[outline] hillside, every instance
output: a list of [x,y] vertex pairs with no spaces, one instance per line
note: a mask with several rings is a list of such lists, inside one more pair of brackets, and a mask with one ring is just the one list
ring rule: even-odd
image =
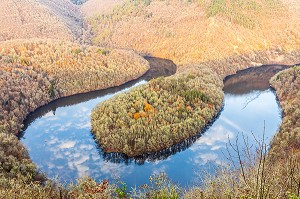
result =
[[[246,67],[273,63],[282,64],[293,64],[300,63],[300,1],[296,0],[93,0],[12,0],[1,0],[0,5],[0,197],[15,198],[118,198],[132,197],[122,189],[127,185],[106,181],[96,182],[88,178],[80,179],[77,184],[66,187],[46,179],[30,158],[27,150],[16,136],[23,127],[23,122],[27,115],[42,106],[56,99],[80,93],[121,85],[144,74],[149,68],[149,63],[138,54],[149,55],[173,60],[179,67],[175,75],[165,78],[159,78],[106,101],[93,110],[93,134],[108,152],[122,151],[132,156],[145,152],[155,152],[193,135],[211,121],[222,106],[222,79]],[[133,198],[152,198],[167,197],[204,198],[299,198],[300,173],[299,150],[300,145],[299,126],[300,71],[299,66],[281,72],[273,77],[270,83],[274,88],[283,111],[281,127],[271,143],[270,154],[265,145],[260,143],[258,152],[249,163],[241,161],[238,169],[221,169],[216,177],[208,176],[203,182],[203,186],[188,190],[182,189],[163,178],[150,178],[150,185],[145,185],[138,197],[131,192]]]
[[[144,74],[149,68],[149,63],[144,59],[131,51],[121,50],[105,49],[93,46],[84,46],[70,42],[54,40],[15,40],[11,41],[0,42],[0,179],[1,183],[0,188],[1,196],[3,196],[3,191],[12,190],[10,186],[31,186],[34,180],[40,181],[43,177],[38,172],[35,166],[29,158],[27,151],[15,135],[21,130],[23,121],[29,113],[41,106],[46,104],[58,98],[71,95],[120,85],[137,78]],[[40,198],[46,198],[38,191],[32,190],[35,195]],[[40,189],[44,189],[37,184],[35,188]],[[27,188],[21,188],[21,192],[27,190]]]
[[73,37],[78,40],[84,42],[87,38],[89,35],[88,31],[85,29],[84,24],[82,17],[82,15],[79,7],[78,6],[74,6],[69,0],[39,0],[38,2],[42,5],[46,7],[49,12],[54,16],[58,18],[60,22],[62,22],[67,29],[72,33]]
[[8,0],[0,2],[0,41],[15,39],[38,38],[47,38],[68,40],[73,41],[82,36],[82,21],[80,18],[79,10],[70,1],[64,0],[63,1],[55,0],[48,1],[44,0],[35,1],[35,0]]
[[285,157],[293,152],[298,154],[298,159],[300,155],[300,103],[299,99],[300,93],[300,67],[296,65],[295,67],[281,72],[274,76],[271,81],[272,86],[276,89],[277,95],[280,101],[280,104],[283,110],[283,120],[280,129],[279,133],[274,138],[271,144],[272,146],[270,153],[272,156],[279,157]]
[[102,1],[96,0],[89,0],[82,5],[81,10],[83,14],[87,17],[90,17],[96,15],[108,14],[115,6],[120,5],[125,1],[123,0],[100,0]]
[[161,1],[156,0],[148,1],[144,1],[140,0],[135,2],[127,1],[121,6],[115,6],[111,12],[102,16],[100,11],[92,17],[86,19],[92,28],[94,34],[93,41],[96,44],[107,46],[132,49],[155,56],[171,59],[176,63],[181,65],[191,63],[206,62],[212,60],[219,60],[228,57],[246,55],[253,52],[268,51],[270,52],[277,51],[279,55],[275,60],[267,60],[271,63],[280,63],[284,61],[284,57],[280,55],[300,48],[300,23],[296,9],[300,2],[288,0],[278,1],[274,0],[270,1],[227,1],[223,0],[217,1],[181,1],[177,0]]
[[120,85],[139,77],[147,71],[149,67],[148,62],[139,56],[130,51],[120,50],[112,50],[104,49],[92,46],[83,46],[69,42],[56,41],[50,40],[19,40],[15,41],[0,42],[0,83],[1,87],[0,110],[1,110],[0,125],[4,122],[10,131],[17,133],[20,129],[22,123],[28,113],[33,111],[38,107],[47,103],[57,98],[71,95]]

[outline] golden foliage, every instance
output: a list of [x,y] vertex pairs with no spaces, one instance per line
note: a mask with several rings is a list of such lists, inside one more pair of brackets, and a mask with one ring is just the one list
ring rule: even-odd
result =
[[[102,46],[106,46],[130,49],[173,60],[176,64],[180,65],[225,59],[236,55],[241,57],[252,52],[271,51],[280,49],[278,53],[283,54],[299,49],[300,22],[298,24],[299,10],[294,10],[295,7],[299,6],[299,2],[293,1],[294,6],[286,0],[281,1],[273,0],[246,0],[242,1],[224,0],[218,0],[192,1],[167,0],[169,1],[154,0],[148,5],[136,3],[128,0],[122,5],[118,5],[109,13],[99,13],[87,19],[94,33],[93,42]],[[271,57],[268,59],[260,59],[258,63],[276,63],[280,62]]]
[[99,142],[104,149],[110,152],[123,152],[130,156],[135,156],[143,153],[159,151],[175,144],[200,132],[203,127],[213,118],[220,109],[222,105],[223,95],[221,90],[222,83],[216,74],[203,66],[192,65],[187,67],[183,70],[170,77],[153,79],[149,83],[133,89],[126,93],[121,94],[100,104],[93,110],[92,117],[92,131]]
[[73,43],[49,40],[32,40],[30,41],[10,41],[1,43],[0,58],[0,72],[1,80],[0,97],[0,111],[1,109],[0,120],[9,124],[9,129],[15,133],[19,131],[22,126],[22,122],[28,113],[33,111],[38,107],[43,105],[57,98],[74,94],[116,86],[120,85],[131,80],[139,77],[147,71],[149,67],[148,62],[134,53],[129,51],[121,50],[110,50],[92,46],[82,46]]
[[45,180],[43,176],[39,174],[35,166],[29,158],[27,151],[14,134],[18,134],[22,127],[25,117],[39,107],[57,98],[79,93],[116,86],[137,78],[144,74],[149,68],[149,63],[144,59],[131,51],[121,50],[110,50],[92,46],[82,46],[74,43],[50,40],[35,40],[23,41],[19,40],[15,41],[1,42],[0,57],[0,196],[6,195],[9,198],[14,198],[20,196],[26,198],[52,198],[67,197],[66,191],[62,189],[58,192],[58,186],[48,186],[42,187],[40,182]]
[[134,115],[134,119],[138,119],[142,116],[138,113],[135,113]]

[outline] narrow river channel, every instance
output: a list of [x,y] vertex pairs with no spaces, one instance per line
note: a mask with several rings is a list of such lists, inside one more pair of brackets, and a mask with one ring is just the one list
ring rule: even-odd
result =
[[105,154],[94,141],[93,136],[90,131],[91,127],[90,118],[92,109],[99,103],[110,98],[116,94],[122,92],[146,82],[150,79],[161,75],[165,76],[174,74],[177,67],[167,60],[156,60],[155,63],[165,65],[165,68],[155,69],[141,78],[116,88],[82,94],[60,99],[40,108],[29,116],[24,123],[25,127],[20,139],[28,149],[31,158],[41,171],[45,173],[51,179],[55,178],[63,183],[76,182],[77,178],[87,175],[97,180],[120,178],[129,187],[139,186],[150,181],[148,176],[165,172],[173,181],[178,183],[182,186],[197,184],[204,171],[211,172],[216,165],[226,165],[226,146],[230,142],[235,144],[237,137],[240,148],[244,146],[242,135],[249,138],[249,146],[254,145],[251,150],[255,151],[255,142],[253,136],[257,139],[261,139],[265,127],[265,142],[268,143],[277,130],[281,122],[281,110],[276,100],[275,92],[269,87],[268,79],[283,68],[279,66],[267,66],[241,71],[234,75],[227,77],[224,82],[224,90],[225,96],[224,107],[219,116],[206,131],[168,150],[136,159],[128,159],[121,154]]

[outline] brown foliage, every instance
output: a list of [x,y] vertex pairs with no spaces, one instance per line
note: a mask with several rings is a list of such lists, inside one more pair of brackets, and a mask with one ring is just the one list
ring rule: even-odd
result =
[[205,125],[212,120],[221,107],[223,97],[221,89],[223,85],[217,75],[205,67],[200,65],[190,65],[179,71],[174,75],[169,77],[153,79],[149,83],[133,89],[126,93],[121,94],[100,104],[93,110],[92,117],[92,131],[103,148],[109,152],[121,152],[125,153],[129,156],[136,156],[144,153],[160,151],[184,140],[200,132]]
[[44,177],[39,174],[35,166],[29,158],[27,151],[15,135],[21,130],[23,121],[28,114],[37,108],[57,98],[79,93],[116,86],[137,78],[145,73],[149,67],[149,63],[141,57],[131,51],[119,50],[111,50],[90,46],[82,46],[68,42],[55,41],[51,40],[35,40],[25,41],[17,40],[19,41],[0,42],[0,189],[1,197],[6,190],[9,197],[18,197],[21,193],[21,197],[50,198],[67,197],[66,193],[59,186],[51,185],[42,187],[39,181],[45,181]]
[[272,140],[271,147],[270,155],[274,157],[284,157],[293,152],[299,155],[300,159],[300,69],[299,65],[294,67],[286,70],[279,73],[272,78],[271,82],[272,86],[276,89],[276,93],[281,105],[283,113],[283,120],[279,131]]
[[36,38],[40,38],[65,39],[70,41],[75,40],[76,36],[72,34],[65,22],[68,21],[58,17],[60,15],[54,15],[55,12],[48,7],[44,5],[45,1],[38,2],[33,0],[24,0],[16,2],[12,0],[6,0],[0,2],[0,41],[13,39]]
[[0,73],[1,79],[0,96],[0,108],[1,112],[0,117],[1,121],[7,123],[10,130],[17,133],[22,126],[22,122],[28,113],[58,97],[62,97],[74,94],[116,86],[137,78],[146,72],[149,66],[148,62],[132,52],[123,50],[107,50],[103,53],[105,49],[89,46],[82,46],[68,42],[32,40],[33,41],[16,41],[2,42],[0,52]]
[[[137,3],[142,1],[125,1],[124,5],[115,7],[110,13],[104,13],[99,12],[87,20],[91,27],[94,33],[93,42],[101,45],[114,47],[134,49],[140,52],[148,53],[158,57],[169,58],[179,65],[219,60],[234,56],[240,56],[254,52],[268,51],[274,49],[280,48],[281,52],[285,53],[295,50],[299,50],[299,38],[300,23],[298,23],[299,9],[295,12],[295,8],[299,7],[299,2],[290,0],[286,0],[278,1],[274,0],[268,1],[251,0],[241,1],[227,1],[223,0],[215,1],[210,0],[206,1],[188,1],[170,0],[166,1],[154,0],[147,6],[141,6]],[[213,5],[213,2],[232,2],[219,8]],[[211,16],[207,14],[210,9],[215,9],[221,9]],[[273,62],[272,57],[264,64]],[[279,60],[273,61],[279,63],[281,58],[278,56]],[[248,22],[252,28],[248,28]]]

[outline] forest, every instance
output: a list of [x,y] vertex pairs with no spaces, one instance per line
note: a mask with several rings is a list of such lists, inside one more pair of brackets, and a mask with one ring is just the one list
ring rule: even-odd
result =
[[[0,2],[0,198],[176,198],[277,198],[300,199],[300,84],[300,51],[300,3],[295,0],[107,0],[63,0],[41,1],[29,0],[8,0]],[[239,159],[245,153],[246,161],[239,161],[237,165],[221,166],[215,170],[215,175],[209,173],[202,178],[199,184],[181,187],[164,173],[148,177],[150,182],[140,187],[130,188],[123,181],[115,182],[105,179],[98,181],[89,176],[79,178],[76,183],[66,185],[52,179],[40,170],[30,156],[29,151],[17,137],[23,128],[26,117],[37,109],[57,99],[77,94],[119,86],[143,76],[151,68],[147,57],[156,57],[172,60],[177,66],[176,74],[166,77],[155,78],[144,84],[119,94],[98,104],[91,113],[91,132],[97,143],[108,153],[122,153],[129,157],[160,151],[173,146],[195,135],[208,126],[222,110],[224,104],[223,81],[225,77],[245,68],[274,64],[291,67],[278,73],[270,79],[270,85],[274,91],[282,111],[282,121],[270,144],[258,139],[256,153],[251,156],[247,154],[248,147],[233,148]]]

